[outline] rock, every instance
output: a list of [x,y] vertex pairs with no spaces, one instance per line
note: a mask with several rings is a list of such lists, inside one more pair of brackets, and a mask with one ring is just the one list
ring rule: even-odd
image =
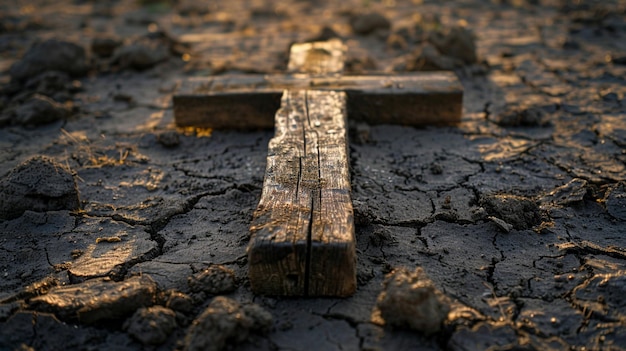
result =
[[201,271],[188,278],[188,285],[193,292],[203,292],[214,295],[228,293],[234,291],[236,288],[235,276],[232,270],[220,265],[213,265],[208,268]]
[[159,41],[144,37],[128,45],[123,46],[116,49],[113,55],[112,62],[123,69],[130,68],[140,70],[148,69],[165,60],[169,57],[169,48]]
[[453,27],[431,32],[428,39],[438,50],[441,54],[461,60],[466,64],[472,64],[478,62],[476,51],[476,39],[473,33],[469,30],[463,27],[457,26]]
[[22,104],[10,111],[11,116],[8,121],[10,124],[28,126],[37,126],[65,119],[70,115],[71,110],[62,104],[59,103],[46,96],[38,94],[35,94]]
[[34,156],[15,167],[7,176],[0,181],[0,219],[11,219],[19,217],[27,210],[38,212],[61,210],[76,210],[80,208],[80,201],[77,186],[71,171],[49,157],[43,156]]
[[134,312],[139,308],[153,305],[157,289],[156,283],[147,275],[135,276],[120,282],[116,282],[105,279],[94,279],[78,284],[52,288],[46,295],[35,297],[29,301],[30,308],[40,311],[53,312],[59,319],[70,321],[78,321],[82,323],[91,324],[104,320],[110,320],[122,318]]
[[224,349],[227,345],[231,345],[239,343],[246,340],[251,332],[267,332],[272,326],[272,315],[256,304],[244,305],[243,306],[236,301],[222,296],[213,299],[206,310],[196,319],[192,323],[185,338],[184,346],[184,350],[189,351],[198,351],[202,350],[211,351],[216,351]]
[[586,180],[578,178],[574,178],[566,184],[558,187],[553,190],[541,199],[542,202],[546,202],[561,206],[565,206],[583,201],[584,197],[587,193],[588,189],[588,184]]
[[435,287],[433,282],[428,278],[422,268],[418,267],[412,272],[404,268],[398,269],[387,275],[383,286],[383,290],[378,297],[375,307],[380,311],[380,315],[384,320],[385,324],[392,326],[407,327],[422,332],[427,335],[435,333],[441,329],[443,322],[447,317],[450,307],[446,297]]
[[77,77],[86,74],[88,67],[86,61],[85,49],[80,46],[70,42],[55,39],[52,39],[36,44],[28,50],[21,60],[12,65],[9,71],[12,80],[19,81],[23,81],[46,71],[52,70],[64,72],[72,76]]
[[359,14],[352,16],[350,20],[350,24],[353,31],[357,34],[366,35],[371,33],[379,29],[389,29],[391,25],[390,21],[386,17],[379,13],[371,12],[372,13]]
[[616,185],[612,187],[607,193],[605,197],[605,202],[608,213],[615,218],[626,222],[626,182],[621,182]]
[[165,147],[169,148],[173,148],[179,145],[180,143],[180,139],[179,135],[180,134],[175,131],[166,131],[157,135],[157,141],[162,145]]
[[515,229],[522,230],[531,228],[541,223],[541,213],[535,201],[521,196],[503,194],[485,195],[480,201],[480,205],[484,207],[488,213],[501,220],[512,225]]
[[91,51],[96,55],[102,57],[109,57],[113,54],[116,49],[122,45],[122,40],[116,37],[110,36],[105,36],[101,37],[97,37],[92,40],[91,45]]
[[124,329],[135,339],[146,345],[159,345],[166,341],[169,335],[173,332],[176,327],[176,313],[171,309],[160,306],[152,306],[154,307],[140,308],[124,323]]

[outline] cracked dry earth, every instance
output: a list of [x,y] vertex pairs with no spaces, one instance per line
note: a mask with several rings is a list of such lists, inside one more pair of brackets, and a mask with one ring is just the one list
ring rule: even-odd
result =
[[[39,1],[28,5],[0,4],[0,64],[2,88],[0,133],[0,350],[222,350],[481,350],[536,349],[617,350],[626,348],[626,5],[621,1],[347,1],[343,3],[298,1],[239,1],[202,3],[198,1]],[[173,125],[171,98],[176,82],[187,77],[240,72],[277,72],[285,69],[288,44],[321,36],[339,36],[348,44],[348,72],[388,72],[438,68],[455,69],[465,88],[463,122],[451,127],[351,126],[350,152],[358,254],[358,290],[350,299],[278,298],[252,295],[246,276],[248,227],[261,192],[267,145],[273,131],[177,130]],[[398,271],[409,277],[418,266],[421,284],[442,303],[443,323],[434,314],[398,316],[377,312],[377,300]],[[442,44],[437,35],[452,29],[465,33]],[[58,39],[35,51],[35,42]],[[382,14],[363,20],[361,12]]]

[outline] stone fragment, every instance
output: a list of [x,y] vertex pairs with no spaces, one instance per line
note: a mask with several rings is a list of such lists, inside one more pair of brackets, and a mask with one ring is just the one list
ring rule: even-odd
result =
[[8,112],[12,115],[8,122],[15,125],[32,126],[37,126],[65,119],[70,115],[70,109],[46,96],[38,94],[34,94],[22,104]]
[[45,295],[33,298],[29,302],[30,307],[38,311],[51,312],[61,319],[71,321],[78,321],[82,323],[91,324],[101,321],[122,318],[134,312],[139,308],[153,305],[157,290],[156,283],[147,275],[136,276],[120,282],[116,282],[105,279],[97,279],[89,280],[83,283],[53,288]]
[[394,271],[387,276],[383,285],[383,290],[378,297],[375,307],[380,311],[380,315],[386,324],[391,326],[406,327],[422,332],[427,335],[435,333],[441,329],[443,322],[447,317],[450,307],[446,297],[436,288],[434,284],[426,275],[422,268],[418,267],[413,271],[401,268]]
[[608,213],[615,218],[626,222],[626,182],[619,182],[618,184],[612,187],[607,193],[605,197],[605,202]]
[[492,195],[483,196],[480,201],[480,205],[484,207],[492,215],[512,225],[515,229],[522,230],[531,228],[541,223],[541,214],[536,202],[528,198],[520,196],[504,194],[490,194]]
[[203,292],[214,295],[228,293],[234,291],[236,288],[235,276],[234,272],[230,269],[220,265],[213,265],[197,273],[188,278],[188,284],[192,292]]
[[447,56],[455,58],[460,60],[467,64],[477,63],[476,44],[476,39],[473,33],[464,27],[455,26],[453,27],[445,28],[442,30],[430,32],[428,39],[438,50],[441,53]]
[[513,231],[513,225],[512,225],[508,223],[503,220],[493,216],[488,216],[487,218],[496,224],[500,230],[506,233],[509,233],[512,229]]
[[76,210],[80,208],[79,194],[75,180],[70,170],[47,156],[35,156],[20,164],[9,172],[7,176],[0,181],[0,219],[11,219],[19,217],[27,210],[38,212],[61,210]]
[[547,202],[561,206],[565,206],[582,201],[588,190],[587,185],[588,185],[586,180],[578,178],[574,178],[567,183],[554,189],[541,199],[542,202]]
[[184,346],[184,350],[189,351],[216,351],[224,349],[227,345],[231,345],[239,343],[246,340],[251,332],[259,332],[263,333],[269,331],[272,325],[272,318],[271,314],[256,304],[242,305],[236,301],[229,298],[219,296],[213,299],[206,310],[196,319],[192,323],[185,338]]
[[159,345],[166,341],[169,335],[173,332],[177,325],[176,320],[176,313],[171,309],[160,306],[139,308],[124,324],[123,328],[135,339],[146,345]]
[[18,81],[22,81],[46,71],[52,70],[64,72],[72,76],[83,76],[87,71],[88,67],[86,61],[85,49],[80,46],[70,42],[55,39],[51,39],[40,43],[36,44],[28,50],[21,60],[12,65],[9,71],[12,80]]
[[350,20],[350,24],[353,31],[358,34],[365,35],[369,34],[379,29],[389,29],[391,25],[390,21],[386,17],[379,13],[371,12],[372,13],[359,14],[352,16]]
[[97,37],[92,40],[91,45],[91,51],[96,55],[102,57],[109,57],[113,54],[116,49],[122,45],[122,41],[119,38],[111,36],[104,36],[100,37]]

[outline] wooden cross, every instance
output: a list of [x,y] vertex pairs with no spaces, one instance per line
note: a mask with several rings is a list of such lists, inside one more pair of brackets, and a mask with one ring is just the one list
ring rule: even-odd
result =
[[449,72],[404,74],[400,75],[371,75],[341,76],[345,46],[338,40],[292,45],[287,74],[222,76],[191,79],[183,82],[174,99],[174,112],[177,125],[187,127],[255,129],[275,127],[275,136],[270,140],[262,195],[251,224],[251,240],[248,247],[249,278],[253,292],[268,295],[323,296],[350,296],[356,290],[356,258],[347,137],[347,116],[372,124],[390,123],[406,125],[447,124],[459,122],[462,112],[462,87],[455,75]]

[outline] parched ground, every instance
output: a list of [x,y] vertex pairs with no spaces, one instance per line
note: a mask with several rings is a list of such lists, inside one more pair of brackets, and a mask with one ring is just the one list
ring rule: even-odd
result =
[[[0,349],[69,350],[221,350],[434,350],[535,349],[626,350],[626,1],[477,1],[228,1],[204,3],[200,1],[36,1],[26,5],[0,4],[0,328]],[[182,78],[215,74],[281,72],[285,67],[290,43],[337,35],[348,45],[347,72],[399,72],[424,69],[454,69],[465,87],[463,120],[458,126],[418,128],[356,125],[351,126],[350,152],[358,254],[358,290],[351,299],[273,298],[252,295],[247,277],[248,227],[261,192],[267,145],[273,131],[182,130],[174,128],[171,96]],[[387,275],[421,266],[450,312],[441,326],[433,315],[429,334],[381,318],[376,303]],[[353,19],[371,11],[389,20],[370,19],[360,28]]]

